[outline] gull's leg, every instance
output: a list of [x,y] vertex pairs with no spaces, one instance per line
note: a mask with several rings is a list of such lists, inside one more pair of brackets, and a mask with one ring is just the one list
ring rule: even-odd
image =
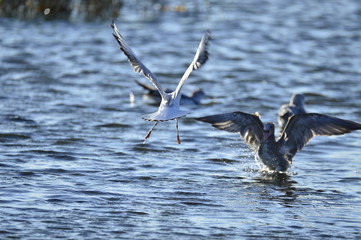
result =
[[174,120],[176,121],[176,125],[177,139],[177,143],[180,144],[181,144],[179,133],[178,126],[178,119]]
[[144,142],[143,143],[145,144],[147,139],[150,137],[152,131],[156,126],[158,123],[158,121],[155,121],[155,124],[153,126],[148,132],[144,139]]

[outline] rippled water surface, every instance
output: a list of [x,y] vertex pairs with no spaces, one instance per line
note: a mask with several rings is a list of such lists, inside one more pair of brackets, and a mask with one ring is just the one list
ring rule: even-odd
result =
[[[158,14],[144,16],[136,12],[130,12],[117,20],[118,27],[137,54],[166,87],[174,88],[192,58],[199,40],[206,29],[211,29],[214,38],[210,45],[210,60],[205,66],[191,75],[182,90],[186,94],[199,87],[212,97],[199,106],[183,106],[193,112],[179,123],[182,145],[176,145],[175,122],[166,122],[158,125],[147,144],[143,144],[143,137],[153,124],[142,120],[140,116],[158,109],[142,98],[143,91],[133,80],[148,81],[134,73],[111,34],[110,20],[105,22],[23,21],[12,19],[0,19],[0,199],[0,238],[23,239],[169,239],[316,238],[360,239],[361,213],[361,132],[334,137],[317,137],[296,156],[288,175],[274,176],[260,173],[251,152],[237,135],[213,129],[210,125],[194,121],[192,117],[233,111],[260,112],[263,120],[276,121],[276,114],[280,105],[287,102],[292,93],[305,93],[308,112],[318,112],[361,122],[361,6],[358,0],[334,1],[225,1],[221,4],[199,1],[188,6],[186,12],[169,11]],[[129,101],[129,92],[134,93],[135,103]]]

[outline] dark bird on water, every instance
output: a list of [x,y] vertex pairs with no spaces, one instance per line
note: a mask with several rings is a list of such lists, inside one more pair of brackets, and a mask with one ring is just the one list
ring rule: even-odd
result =
[[196,118],[196,120],[206,122],[211,124],[218,129],[233,132],[239,132],[247,145],[255,151],[257,160],[259,161],[264,169],[277,172],[284,172],[291,166],[293,156],[299,151],[315,136],[320,136],[341,135],[352,131],[361,129],[361,124],[351,121],[316,113],[302,113],[291,116],[288,121],[281,135],[277,141],[275,137],[275,128],[274,123],[270,122],[263,124],[258,113],[254,114],[249,114],[242,112],[231,112],[233,113],[220,114]]
[[[180,104],[183,105],[197,105],[201,104],[202,99],[208,96],[205,93],[202,89],[198,88],[192,92],[190,96],[184,95],[186,94],[181,94]],[[160,104],[162,99],[161,100],[161,95],[157,89],[149,85],[143,83],[139,81],[135,80],[136,83],[144,89],[147,91],[143,94],[143,98],[149,99],[153,101],[158,104]],[[166,89],[165,91],[166,93],[170,93],[173,91],[169,89]]]
[[280,132],[281,134],[286,125],[290,117],[297,114],[302,114],[306,113],[304,106],[305,98],[303,94],[293,94],[291,97],[290,101],[288,104],[284,104],[279,108],[278,117],[278,124],[280,128]]

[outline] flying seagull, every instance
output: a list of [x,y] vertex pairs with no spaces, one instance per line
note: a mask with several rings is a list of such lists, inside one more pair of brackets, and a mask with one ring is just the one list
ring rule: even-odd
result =
[[[190,96],[184,95],[186,94],[181,94],[180,104],[183,105],[189,105],[194,104],[192,105],[197,105],[201,104],[201,100],[205,97],[207,97],[203,90],[199,88],[193,91]],[[147,91],[147,92],[143,94],[144,97],[152,100],[158,104],[160,104],[161,100],[161,96],[158,90],[155,88],[149,85],[143,83],[139,81],[135,80],[136,83]],[[166,88],[165,92],[167,93],[171,93],[173,91]]]
[[207,116],[195,119],[201,121],[206,122],[219,129],[231,132],[239,132],[246,144],[256,152],[256,157],[266,169],[271,171],[282,172],[286,171],[292,163],[292,159],[296,153],[302,149],[313,137],[322,135],[326,136],[335,135],[341,135],[352,131],[361,129],[361,124],[351,121],[316,113],[303,113],[294,115],[290,117],[284,130],[276,142],[274,130],[275,130],[274,123],[269,122],[264,124],[260,119],[259,114],[249,114],[242,112],[233,112],[229,113]]
[[155,123],[151,129],[150,129],[145,137],[144,143],[149,138],[153,129],[155,128],[159,121],[176,120],[177,142],[180,145],[180,140],[178,128],[178,119],[186,116],[189,112],[181,110],[180,107],[181,90],[183,85],[193,70],[199,69],[208,59],[207,45],[211,37],[209,30],[205,33],[201,40],[193,60],[183,75],[176,89],[170,93],[166,93],[162,88],[160,83],[156,77],[136,56],[118,30],[113,20],[111,26],[113,29],[113,35],[119,44],[120,48],[127,57],[133,68],[136,73],[143,74],[154,86],[158,91],[161,97],[161,102],[158,111],[153,113],[142,116],[143,119],[147,121],[154,121]]
[[291,97],[290,102],[287,104],[283,104],[280,108],[278,114],[278,124],[280,128],[280,132],[281,134],[286,125],[288,121],[289,117],[290,117],[297,114],[302,114],[306,113],[305,109],[304,108],[304,104],[305,98],[303,94],[293,94]]

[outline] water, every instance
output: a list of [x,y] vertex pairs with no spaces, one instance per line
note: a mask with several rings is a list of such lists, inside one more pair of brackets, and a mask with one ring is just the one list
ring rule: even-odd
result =
[[[181,145],[176,145],[175,122],[160,123],[146,145],[142,139],[153,124],[142,120],[139,116],[156,110],[155,106],[147,104],[142,99],[142,91],[133,80],[147,81],[134,73],[111,35],[110,20],[105,22],[21,21],[13,19],[0,19],[0,101],[0,239],[25,239],[243,239],[295,238],[302,239],[342,238],[353,239],[361,238],[361,192],[360,131],[341,136],[316,138],[294,158],[294,164],[287,175],[271,176],[258,172],[253,153],[247,149],[238,135],[216,130],[207,124],[197,122],[189,118],[180,121]],[[221,4],[199,1],[186,6],[189,10],[185,12],[170,11],[158,14],[142,15],[136,11],[117,19],[119,29],[142,60],[158,77],[165,87],[174,88],[190,61],[205,29],[211,29],[214,39],[210,46],[211,55],[208,63],[189,78],[182,91],[187,94],[199,86],[215,99],[207,99],[202,106],[184,106],[191,111],[190,117],[241,110],[245,112],[260,112],[264,121],[276,121],[277,107],[287,102],[292,93],[304,93],[306,97],[306,109],[311,112],[319,112],[360,122],[361,112],[361,47],[360,6],[357,0],[337,1],[299,1],[292,4],[285,0],[259,1],[226,1]],[[129,92],[135,93],[135,103],[129,103]]]

